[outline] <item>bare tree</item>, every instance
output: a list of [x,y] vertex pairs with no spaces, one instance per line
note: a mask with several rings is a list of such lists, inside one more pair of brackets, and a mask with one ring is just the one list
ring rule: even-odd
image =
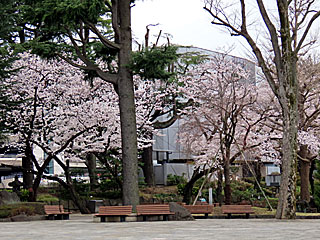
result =
[[[277,209],[276,218],[281,219],[295,219],[296,199],[295,193],[296,189],[297,169],[297,134],[299,121],[298,106],[298,94],[299,86],[297,76],[297,67],[298,53],[305,44],[306,39],[314,22],[320,16],[320,11],[312,9],[317,6],[314,0],[293,0],[295,1],[279,0],[276,1],[276,16],[272,15],[274,12],[268,10],[264,0],[256,0],[255,8],[259,9],[260,16],[267,31],[272,47],[272,52],[274,56],[273,61],[276,71],[272,72],[272,67],[268,64],[266,56],[262,53],[262,48],[254,38],[255,37],[249,29],[247,20],[249,14],[246,5],[249,1],[241,0],[228,8],[222,5],[223,1],[206,0],[204,9],[213,17],[212,24],[223,26],[229,29],[232,35],[244,37],[251,48],[257,60],[259,66],[262,70],[273,92],[281,105],[283,122],[282,157],[282,175],[279,200]],[[233,15],[228,15],[226,11],[230,9],[236,10],[238,6],[239,19]]]

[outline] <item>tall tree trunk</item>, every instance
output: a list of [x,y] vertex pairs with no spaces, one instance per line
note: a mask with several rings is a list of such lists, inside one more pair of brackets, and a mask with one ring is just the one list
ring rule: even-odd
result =
[[23,187],[29,191],[28,201],[30,202],[34,201],[33,190],[32,188],[33,184],[34,177],[33,173],[32,150],[31,146],[28,144],[27,144],[25,152],[25,157],[22,158],[23,179]]
[[31,201],[36,201],[38,193],[38,191],[42,177],[43,173],[44,172],[40,173],[39,174],[39,170],[35,179],[32,187],[33,191],[32,198],[34,199]]
[[314,182],[313,173],[316,169],[315,159],[312,159],[310,169],[309,177],[311,192],[311,193],[313,196],[315,192],[314,191]]
[[220,205],[222,205],[223,201],[223,197],[222,193],[223,187],[223,175],[222,170],[218,170],[218,183],[216,191],[217,193],[217,200]]
[[97,185],[96,167],[96,158],[94,154],[93,153],[89,153],[86,157],[86,165],[88,170],[90,181],[90,187],[91,191],[94,191],[96,189]]
[[258,161],[253,163],[254,165],[255,175],[256,177],[256,181],[254,181],[254,187],[257,191],[261,191],[260,190],[259,184],[261,183],[261,177],[262,179],[261,172],[261,163],[262,162]]
[[279,98],[283,113],[283,127],[282,150],[282,170],[278,205],[277,207],[276,218],[281,219],[295,219],[296,205],[296,191],[297,169],[297,139],[298,117],[298,83],[296,73],[296,60],[295,56],[291,56],[292,51],[287,51],[283,54],[285,55],[283,64],[284,66],[283,71],[278,74],[279,81],[284,81],[283,88],[281,85],[279,91],[280,91]]
[[154,176],[154,172],[152,154],[152,145],[151,147],[145,148],[143,149],[142,158],[143,164],[142,168],[147,186],[153,186],[155,185]]
[[301,201],[308,203],[310,202],[309,180],[309,176],[310,172],[311,162],[308,158],[308,150],[307,145],[304,145],[300,146],[299,156],[300,158],[300,171],[301,187],[301,191],[300,195]]
[[282,168],[280,192],[276,215],[276,218],[281,219],[295,219],[296,205],[296,191],[297,169],[297,133],[299,120],[298,105],[298,91],[297,66],[297,53],[292,48],[292,42],[289,18],[289,10],[288,1],[278,1],[277,2],[280,21],[281,41],[281,57],[278,52],[276,63],[277,75],[279,83],[278,96],[277,96],[282,109],[283,123],[282,154]]
[[32,187],[33,181],[33,176],[32,172],[33,168],[32,160],[28,157],[23,157],[22,160],[23,178],[23,184],[25,189],[28,189]]
[[225,202],[226,205],[230,205],[232,201],[231,200],[231,189],[230,172],[230,165],[229,158],[226,158],[224,166],[224,170],[225,186],[224,188]]
[[36,174],[36,178],[34,180],[32,187],[33,192],[32,193],[32,201],[36,201],[39,187],[45,170],[48,165],[49,165],[50,161],[52,161],[52,157],[50,156],[48,156],[40,167],[38,167]]
[[297,170],[296,139],[296,134],[295,127],[288,123],[285,123],[285,128],[283,136],[282,157],[282,167],[281,182],[279,196],[279,200],[277,208],[276,218],[281,219],[295,219],[296,203],[296,195],[295,197],[296,189]]
[[119,72],[118,87],[119,95],[120,115],[121,127],[122,149],[123,171],[123,205],[132,205],[134,209],[139,202],[138,174],[137,139],[136,119],[134,97],[133,78],[132,73],[128,67],[131,60],[132,45],[131,26],[130,0],[118,0],[118,16],[119,14],[118,22],[120,31],[119,34],[119,42],[120,46],[119,55]]

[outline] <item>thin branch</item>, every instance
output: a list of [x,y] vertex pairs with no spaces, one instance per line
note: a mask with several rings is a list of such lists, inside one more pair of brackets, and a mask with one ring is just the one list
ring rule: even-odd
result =
[[96,34],[103,44],[107,47],[112,49],[119,50],[120,48],[121,47],[117,44],[111,41],[104,37],[95,25],[87,21],[85,21],[85,22],[89,28],[90,28],[92,32]]
[[104,79],[103,80],[113,84],[116,84],[118,79],[117,74],[113,74],[108,72],[105,72],[102,70],[96,65],[88,61],[87,60],[88,65],[81,65],[74,62],[70,59],[58,53],[57,52],[57,56],[62,59],[64,60],[71,65],[75,67],[83,70],[87,70],[96,71],[96,72],[100,78]]
[[295,54],[297,54],[301,48],[304,41],[307,35],[310,30],[313,23],[320,15],[320,11],[317,12],[317,13],[313,15],[313,16],[309,22],[299,42],[296,49],[294,51]]
[[117,0],[111,0],[112,4],[111,9],[110,7],[112,14],[112,26],[115,33],[115,38],[117,43],[118,41],[120,36],[120,32],[121,30],[119,26],[119,15],[118,17],[119,12],[118,11],[119,7],[118,3],[119,4]]

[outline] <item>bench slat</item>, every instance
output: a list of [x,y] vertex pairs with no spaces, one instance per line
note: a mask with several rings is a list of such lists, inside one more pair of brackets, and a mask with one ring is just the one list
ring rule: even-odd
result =
[[212,213],[213,209],[213,206],[207,205],[184,205],[183,207],[187,209],[191,214],[203,214]]
[[46,215],[48,215],[48,218],[53,220],[54,219],[62,219],[66,220],[69,219],[69,214],[71,214],[71,212],[65,212],[64,209],[63,205],[44,205],[44,210]]
[[44,209],[46,214],[70,214],[70,212],[65,212],[64,209],[63,205],[44,205]]
[[105,222],[106,221],[106,217],[113,217],[118,216],[120,217],[120,221],[123,222],[125,221],[125,217],[130,215],[132,212],[132,206],[131,205],[127,206],[100,206],[99,209],[99,213],[94,215],[97,217],[99,217],[101,218],[101,222]]
[[163,216],[163,220],[165,221],[168,220],[168,215],[172,215],[176,213],[172,212],[170,212],[170,208],[168,204],[150,204],[148,205],[137,205],[136,208],[137,212],[137,216],[143,216],[143,221],[145,221],[147,220],[147,216]]
[[103,215],[108,216],[108,215],[112,216],[129,215],[132,213],[132,206],[103,206],[99,207],[99,213],[95,215],[99,216]]
[[152,204],[148,205],[137,205],[137,215],[170,215],[175,213],[170,212],[170,208],[169,205],[165,204]]
[[231,215],[234,214],[246,214],[246,218],[249,218],[249,214],[253,214],[254,212],[251,205],[224,205],[221,207],[223,215],[224,214],[228,214],[228,218],[231,218]]
[[222,209],[222,213],[235,213],[233,214],[240,213],[238,214],[245,213],[254,213],[253,209],[252,211],[252,206],[250,205],[224,205],[220,208]]

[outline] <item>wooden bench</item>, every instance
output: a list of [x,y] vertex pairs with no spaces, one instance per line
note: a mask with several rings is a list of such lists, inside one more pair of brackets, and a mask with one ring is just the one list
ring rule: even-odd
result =
[[224,205],[221,207],[223,215],[224,214],[228,214],[228,218],[231,218],[231,215],[234,214],[246,214],[246,218],[249,218],[249,215],[254,213],[254,212],[251,205]]
[[99,213],[94,215],[101,218],[101,222],[105,222],[106,221],[106,217],[120,217],[120,221],[123,222],[125,222],[125,218],[132,213],[132,206],[130,205],[128,206],[100,206],[99,209]]
[[181,205],[185,208],[192,214],[204,214],[206,219],[208,216],[208,214],[211,214],[213,210],[213,206],[211,205]]
[[176,213],[172,212],[170,212],[170,208],[168,204],[150,204],[148,205],[137,205],[136,208],[137,212],[137,216],[143,216],[143,221],[145,221],[147,220],[147,216],[163,216],[163,220],[165,221],[168,220],[168,215],[172,215]]
[[71,214],[71,212],[65,212],[64,209],[63,205],[44,205],[44,210],[46,215],[48,215],[48,219],[51,220],[59,219],[60,220],[68,220],[69,218],[69,214]]

